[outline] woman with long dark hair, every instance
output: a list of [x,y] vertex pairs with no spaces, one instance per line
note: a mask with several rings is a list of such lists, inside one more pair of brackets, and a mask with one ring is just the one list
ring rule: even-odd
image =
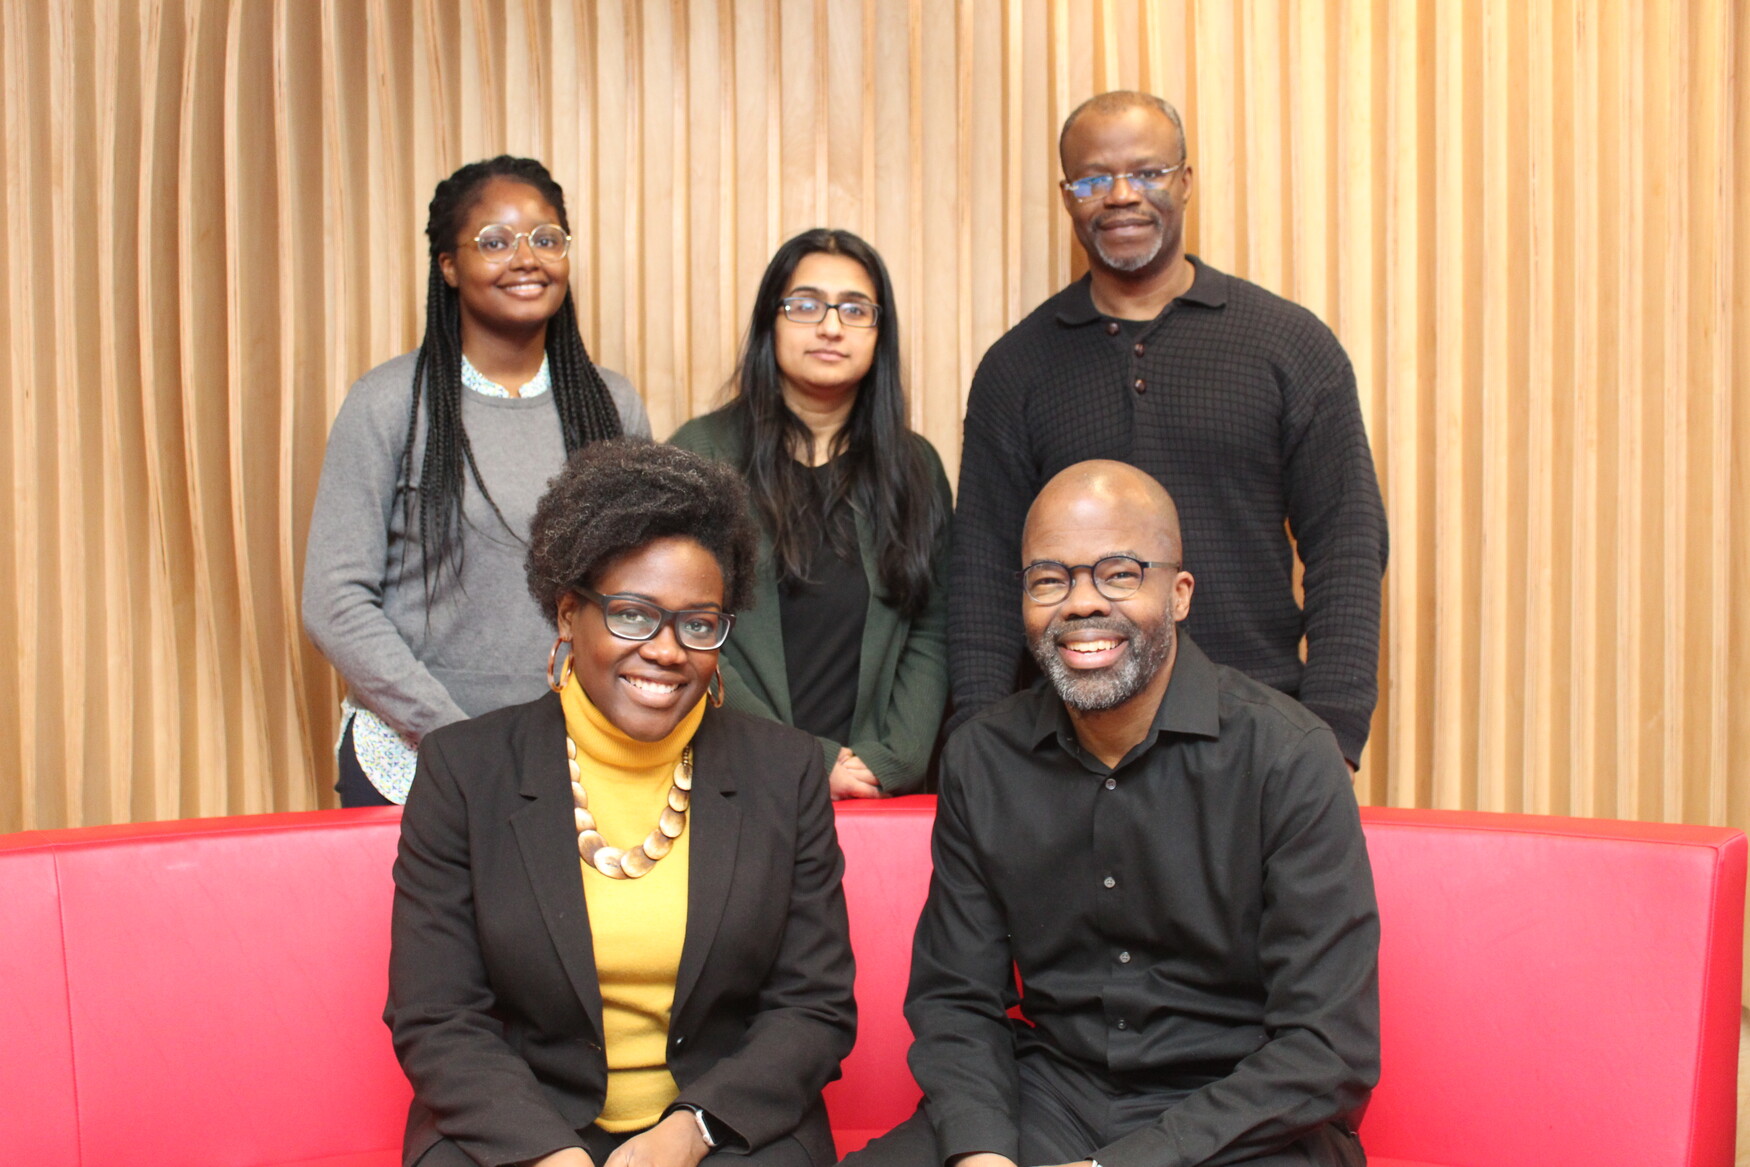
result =
[[899,364],[899,329],[891,282],[878,252],[848,230],[813,229],[788,240],[776,252],[760,282],[729,404],[680,428],[672,442],[739,467],[748,483],[763,537],[755,601],[721,655],[729,704],[811,731],[822,743],[834,798],[875,797],[921,790],[947,698],[945,577],[951,495],[939,457],[928,441],[908,428]]
[[304,628],[348,684],[337,753],[343,806],[405,801],[418,742],[430,729],[536,696],[543,690],[541,659],[550,628],[526,593],[522,568],[534,504],[571,452],[597,439],[650,432],[642,402],[625,378],[593,365],[579,334],[570,283],[570,232],[562,188],[538,161],[502,156],[464,166],[436,186],[427,222],[430,261],[424,338],[419,349],[370,370],[351,387],[331,431],[309,532],[303,595]]

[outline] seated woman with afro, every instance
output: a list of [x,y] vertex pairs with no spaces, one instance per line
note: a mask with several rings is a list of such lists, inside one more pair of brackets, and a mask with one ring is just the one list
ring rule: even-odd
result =
[[543,1167],[692,1167],[715,1148],[762,1167],[824,1167],[836,1158],[820,1093],[853,1043],[852,963],[841,885],[842,871],[821,750],[809,734],[719,707],[718,652],[750,588],[756,544],[744,488],[734,470],[675,448],[623,439],[594,443],[574,454],[535,509],[527,566],[530,591],[557,631],[548,667],[551,695],[433,731],[422,743],[396,861],[388,1024],[414,1093],[403,1151],[406,1165],[539,1164]]

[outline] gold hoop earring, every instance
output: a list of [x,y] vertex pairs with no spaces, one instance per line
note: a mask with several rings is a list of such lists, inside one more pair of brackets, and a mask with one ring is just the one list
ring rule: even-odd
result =
[[724,700],[722,676],[720,668],[716,668],[712,677],[707,684],[707,695],[713,708],[721,708]]
[[554,671],[561,644],[570,644],[564,636],[560,635],[556,637],[547,661],[546,680],[549,687],[554,693],[560,693],[573,677],[573,653],[568,651],[556,681]]

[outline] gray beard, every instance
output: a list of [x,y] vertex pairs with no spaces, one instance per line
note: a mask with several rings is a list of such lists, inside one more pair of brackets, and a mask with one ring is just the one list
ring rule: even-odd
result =
[[1112,270],[1127,273],[1138,271],[1155,261],[1164,245],[1164,233],[1157,236],[1157,241],[1154,247],[1146,252],[1122,259],[1114,258],[1097,242],[1095,248],[1097,254],[1103,265]]
[[[1118,707],[1139,694],[1146,687],[1172,653],[1177,629],[1171,617],[1165,619],[1153,638],[1143,636],[1141,627],[1117,614],[1078,620],[1056,620],[1039,636],[1029,640],[1029,649],[1065,704],[1080,713],[1101,712]],[[1127,637],[1124,655],[1116,664],[1091,673],[1069,668],[1055,648],[1058,636],[1072,630],[1094,630],[1116,632]]]

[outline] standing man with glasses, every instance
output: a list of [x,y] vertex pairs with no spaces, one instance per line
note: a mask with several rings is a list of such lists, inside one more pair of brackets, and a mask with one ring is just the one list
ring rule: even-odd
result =
[[1127,464],[1099,460],[1070,466],[1047,483],[1025,518],[1018,606],[1031,652],[1051,682],[999,702],[951,738],[943,752],[930,893],[917,930],[905,1013],[916,1038],[908,1059],[925,1099],[917,1115],[848,1160],[846,1167],[1212,1167],[1227,1164],[1357,1167],[1366,1161],[1350,1123],[1378,1077],[1377,916],[1371,876],[1350,777],[1330,728],[1293,699],[1211,660],[1177,626],[1189,614],[1194,580],[1184,570],[1174,501],[1153,477]]
[[[1358,766],[1376,700],[1381,580],[1387,557],[1386,522],[1350,363],[1337,340],[1310,312],[1185,253],[1184,220],[1193,180],[1181,120],[1174,108],[1155,96],[1122,90],[1093,97],[1068,116],[1059,139],[1063,202],[1090,263],[1088,274],[1048,300],[991,346],[974,377],[965,422],[950,588],[950,655],[957,724],[1016,688],[1023,638],[1006,572],[1016,559],[1027,502],[1050,476],[1081,459],[1110,458],[1137,465],[1160,481],[1178,501],[1186,534],[1186,561],[1201,581],[1199,610],[1190,627],[1212,657],[1298,699],[1330,725],[1350,766]],[[1304,566],[1304,609],[1294,594],[1295,552]]]

